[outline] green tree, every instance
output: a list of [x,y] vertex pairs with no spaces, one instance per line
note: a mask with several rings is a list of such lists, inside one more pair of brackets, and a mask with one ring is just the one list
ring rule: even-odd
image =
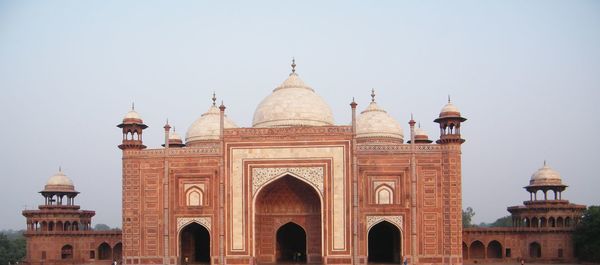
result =
[[111,229],[108,225],[104,224],[97,224],[94,226],[94,230],[103,231],[109,230]]
[[510,215],[506,216],[505,216],[498,219],[492,223],[487,225],[490,227],[510,227],[513,225],[512,220],[512,216]]
[[0,264],[14,263],[22,260],[25,255],[26,248],[26,244],[25,239],[22,235],[15,235],[13,239],[10,239],[3,231],[0,235]]
[[469,227],[473,226],[471,222],[472,222],[472,218],[475,214],[474,210],[470,207],[467,207],[465,211],[465,209],[462,210],[462,221],[463,227]]
[[578,258],[584,261],[595,262],[600,262],[600,206],[589,206],[584,213],[583,217],[577,227],[573,235],[573,239],[575,246],[575,251]]

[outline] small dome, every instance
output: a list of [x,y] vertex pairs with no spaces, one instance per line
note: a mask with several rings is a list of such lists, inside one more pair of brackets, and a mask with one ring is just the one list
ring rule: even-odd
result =
[[461,115],[459,110],[448,98],[448,102],[441,110],[439,115],[440,119],[442,117],[460,117]]
[[59,172],[49,178],[45,186],[44,191],[47,192],[57,191],[58,192],[62,191],[73,192],[75,191],[73,183],[59,168]]
[[415,129],[415,136],[417,137],[421,137],[428,138],[428,135],[426,131],[419,127],[418,127],[416,128]]
[[327,103],[310,87],[303,82],[294,71],[282,84],[273,90],[273,93],[268,96],[259,104],[254,113],[253,122],[253,127],[280,127],[303,126],[326,126],[334,124],[332,112]]
[[169,133],[169,140],[177,140],[181,141],[182,139],[180,135],[174,130],[172,131],[174,132]]
[[373,97],[372,101],[365,110],[361,112],[356,121],[357,138],[369,138],[373,137],[394,138],[403,141],[404,136],[402,128],[399,123],[384,110],[377,105],[374,99],[374,90],[372,96]]
[[[186,134],[186,143],[190,144],[195,141],[210,140],[218,140],[220,135],[220,111],[214,103],[213,104],[206,113],[202,114],[189,128]],[[237,128],[237,125],[232,121],[225,115],[224,124],[224,128]]]
[[138,112],[136,112],[133,103],[130,111],[126,113],[126,114],[123,119],[123,124],[143,124],[143,121],[141,117]]
[[562,180],[560,174],[556,171],[551,168],[544,161],[544,166],[536,171],[531,177],[530,182],[530,186],[562,186]]

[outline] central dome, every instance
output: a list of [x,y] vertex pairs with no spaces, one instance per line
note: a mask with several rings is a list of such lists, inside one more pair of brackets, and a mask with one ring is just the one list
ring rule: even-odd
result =
[[295,72],[292,72],[287,79],[259,104],[255,111],[252,123],[253,127],[281,127],[304,126],[326,126],[334,124],[332,112],[330,108],[324,100],[310,87],[303,82]]

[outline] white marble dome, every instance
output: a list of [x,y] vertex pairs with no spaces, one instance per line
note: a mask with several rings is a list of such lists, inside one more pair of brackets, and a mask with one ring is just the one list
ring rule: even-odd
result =
[[[218,140],[220,135],[220,110],[214,103],[206,113],[202,114],[189,128],[186,134],[186,142],[188,145],[196,141],[209,140]],[[237,125],[226,116],[225,115],[224,122],[224,128],[237,128]]]
[[141,120],[142,119],[138,112],[136,112],[136,111],[132,109],[133,110],[131,110],[124,116],[123,120],[132,119],[137,119]]
[[544,166],[532,174],[530,181],[530,186],[551,186],[562,185],[562,179],[559,173],[551,168],[544,161]]
[[327,103],[310,87],[303,82],[294,71],[289,77],[258,105],[254,113],[252,127],[280,127],[303,126],[325,126],[334,124],[332,112]]
[[366,109],[359,114],[356,121],[357,138],[369,138],[373,137],[384,138],[395,138],[403,141],[404,136],[402,128],[399,123],[384,110],[377,105],[373,99]]
[[74,185],[72,181],[59,169],[59,172],[50,177],[46,183],[44,191],[74,191]]

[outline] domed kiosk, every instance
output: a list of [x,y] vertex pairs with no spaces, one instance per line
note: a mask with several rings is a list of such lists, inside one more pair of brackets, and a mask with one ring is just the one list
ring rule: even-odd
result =
[[375,92],[373,88],[371,95],[371,101],[365,110],[360,113],[356,120],[357,129],[356,136],[359,141],[370,141],[395,142],[402,143],[404,138],[403,130],[398,121],[389,115],[383,108],[379,107],[375,100]]

